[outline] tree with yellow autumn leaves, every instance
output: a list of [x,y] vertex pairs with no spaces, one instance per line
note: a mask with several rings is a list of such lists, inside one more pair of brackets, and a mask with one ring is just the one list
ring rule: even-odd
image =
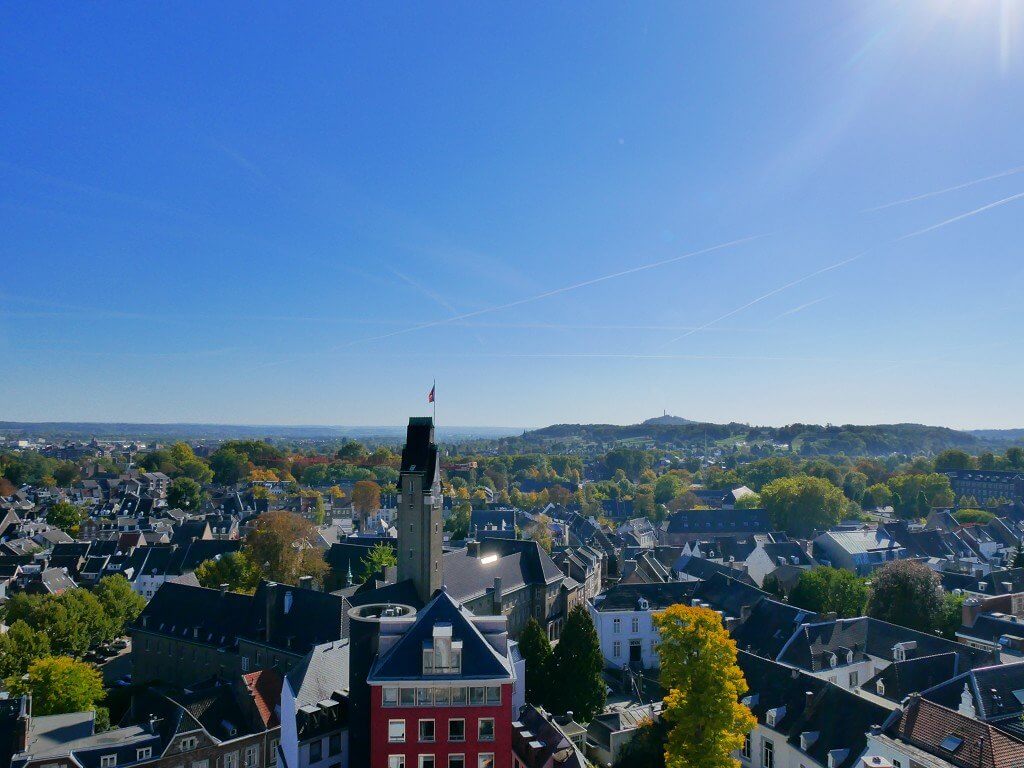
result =
[[667,690],[662,717],[668,722],[670,729],[665,747],[666,768],[734,768],[738,763],[731,755],[742,746],[745,737],[757,724],[748,707],[739,701],[749,689],[738,665],[736,645],[723,625],[720,615],[707,608],[676,604],[654,615],[654,624],[659,633],[660,674],[662,686]]

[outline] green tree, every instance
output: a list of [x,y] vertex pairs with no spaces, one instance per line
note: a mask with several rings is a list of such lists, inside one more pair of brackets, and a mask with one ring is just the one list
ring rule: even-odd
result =
[[170,482],[167,492],[167,500],[169,507],[189,511],[196,511],[200,510],[205,500],[205,494],[197,481],[185,476],[174,479]]
[[296,584],[299,576],[311,575],[320,584],[328,568],[322,552],[316,544],[317,536],[315,527],[302,517],[286,511],[276,510],[260,515],[254,528],[246,538],[243,550],[259,568],[263,577],[281,583]]
[[952,514],[958,523],[965,524],[976,523],[985,524],[994,519],[995,515],[991,512],[978,509],[960,509]]
[[878,483],[867,488],[861,500],[861,507],[866,510],[890,506],[893,502],[893,495],[888,486]]
[[366,458],[369,454],[366,448],[361,443],[349,440],[340,447],[336,453],[336,457],[340,460],[349,463],[356,463]]
[[535,618],[531,617],[524,628],[519,639],[519,649],[525,661],[526,671],[526,700],[537,706],[547,707],[550,701],[550,682],[552,662],[552,648],[547,636]]
[[552,521],[550,517],[544,514],[540,514],[529,528],[527,534],[529,538],[535,541],[547,552],[551,551],[553,544],[551,529]]
[[226,445],[219,449],[210,456],[210,467],[213,472],[215,482],[225,485],[235,485],[240,483],[248,477],[251,467],[250,459],[246,454]]
[[14,695],[32,695],[33,715],[37,716],[69,713],[95,709],[96,704],[104,695],[101,674],[91,665],[64,656],[47,656],[30,663],[26,677],[9,679],[8,687]]
[[58,501],[50,506],[46,513],[46,522],[66,532],[77,532],[79,526],[85,515],[84,509],[78,505],[65,501]]
[[819,613],[835,612],[839,618],[862,616],[868,599],[868,587],[865,580],[846,570],[820,566],[802,573],[790,596],[791,603],[802,608]]
[[748,689],[742,672],[736,663],[737,649],[717,613],[707,608],[677,604],[654,615],[654,624],[659,634],[660,680],[666,691],[662,716],[671,727],[665,749],[666,768],[732,768],[737,764],[731,755],[742,746],[745,736],[753,729],[757,722],[748,708],[740,701]]
[[46,635],[33,629],[23,620],[18,620],[11,625],[6,633],[0,635],[0,677],[5,679],[24,675],[31,663],[37,659],[50,655],[50,642]]
[[943,593],[941,614],[937,630],[948,640],[957,641],[956,632],[962,627],[962,607],[967,595],[961,594],[957,595],[950,593]]
[[104,577],[97,584],[94,592],[109,622],[112,634],[115,638],[124,635],[126,626],[133,622],[140,615],[146,604],[145,599],[131,588],[130,584],[121,573]]
[[371,515],[377,512],[380,507],[381,488],[377,483],[371,480],[360,480],[353,485],[352,500],[354,509],[361,519],[365,520]]
[[860,502],[865,494],[868,486],[868,479],[866,475],[858,471],[854,470],[846,474],[843,483],[843,491],[847,498],[856,502]]
[[897,560],[887,563],[873,573],[867,611],[868,615],[878,619],[925,632],[930,632],[940,627],[943,607],[943,595],[937,574],[921,562],[906,560]]
[[917,517],[924,519],[930,514],[931,507],[923,490],[918,493],[916,501],[916,509],[915,509]]
[[1006,450],[1005,455],[1007,461],[1010,467],[1014,469],[1018,469],[1024,467],[1024,448],[1018,447],[1012,447]]
[[383,571],[389,567],[397,566],[397,558],[394,549],[390,546],[382,542],[377,542],[361,559],[361,572],[359,576],[360,581],[366,582],[379,572]]
[[758,493],[750,493],[739,498],[734,505],[735,509],[761,509],[763,505],[763,501],[761,495]]
[[586,607],[578,605],[570,611],[558,643],[552,655],[552,667],[554,671],[551,681],[550,702],[553,711],[560,713],[571,711],[580,722],[588,722],[603,710],[606,698],[606,687],[603,677],[604,661],[598,636]]
[[451,538],[455,540],[462,540],[468,537],[471,518],[472,507],[469,501],[462,500],[454,505],[451,513],[445,522],[444,529],[451,534]]
[[667,504],[674,499],[680,497],[688,490],[688,486],[684,484],[681,478],[677,475],[669,473],[663,475],[656,480],[654,487],[654,501],[659,504]]
[[796,476],[776,480],[764,487],[761,492],[762,501],[771,518],[772,524],[778,530],[784,530],[799,536],[805,536],[820,528],[826,528],[839,522],[845,508],[845,498],[840,490],[829,481],[821,478],[804,476]]
[[57,484],[62,487],[67,488],[73,485],[80,477],[80,472],[78,467],[74,462],[66,461],[59,464],[53,471],[53,476]]
[[964,451],[956,449],[948,449],[940,453],[935,457],[934,464],[935,472],[946,472],[950,471],[972,469],[976,465],[973,457]]
[[1024,568],[1024,549],[1020,540],[1019,539],[1016,548],[1015,546],[1011,567],[1016,568]]
[[[888,485],[893,495],[893,505],[896,511],[901,517],[910,518],[920,515],[919,493],[924,493],[926,504],[930,507],[952,507],[954,498],[949,478],[945,475],[934,473],[915,473],[913,474],[895,475],[888,480]],[[894,503],[898,497],[900,504]]]
[[261,576],[259,568],[245,551],[240,551],[221,555],[203,562],[195,569],[195,575],[202,586],[210,588],[218,588],[222,585],[227,584],[229,590],[249,594],[253,593],[257,587]]

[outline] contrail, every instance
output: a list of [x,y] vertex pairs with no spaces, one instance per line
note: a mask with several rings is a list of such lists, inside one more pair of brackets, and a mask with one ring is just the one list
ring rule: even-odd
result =
[[698,327],[668,341],[666,346],[680,341],[698,332],[706,329],[788,289],[828,272],[841,268],[866,256],[881,248],[901,242],[936,230],[951,224],[1024,197],[1024,191],[958,215],[928,227],[914,231],[879,245],[874,246],[833,264],[823,267],[772,290]]
[[775,317],[771,322],[774,322],[788,316],[792,315],[817,304],[827,300],[828,296],[823,296],[783,312]]
[[866,213],[878,211],[929,198],[970,187],[982,183],[1017,174],[1024,171],[1024,166],[1018,166],[1005,171],[938,190],[920,194],[863,210],[860,213]]
[[724,249],[764,237],[764,233],[734,240],[666,259],[637,266],[547,291],[528,297],[499,305],[495,305],[459,315],[414,325],[376,336],[359,339],[334,347],[331,352],[359,344],[374,342],[425,329],[459,322],[483,315],[520,306],[603,282],[675,263],[700,255]]

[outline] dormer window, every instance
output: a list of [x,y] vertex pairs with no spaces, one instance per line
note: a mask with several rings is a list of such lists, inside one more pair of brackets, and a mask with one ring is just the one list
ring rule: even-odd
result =
[[832,653],[829,657],[829,664],[831,668],[835,668],[838,663],[838,659],[836,654]]
[[462,641],[453,639],[451,623],[439,623],[434,625],[431,639],[424,642],[423,651],[423,675],[456,675],[461,674],[461,661]]
[[852,650],[851,650],[847,652],[846,661],[847,664],[852,664],[854,660],[854,654]]

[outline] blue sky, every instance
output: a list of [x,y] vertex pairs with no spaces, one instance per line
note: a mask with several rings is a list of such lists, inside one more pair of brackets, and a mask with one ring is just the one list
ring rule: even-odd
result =
[[663,411],[709,421],[864,423],[910,421],[965,427],[1024,426],[1020,396],[1024,197],[1024,18],[1020,0],[923,0],[901,3],[345,3],[5,4],[0,10],[0,347],[0,419],[389,425],[426,410],[425,395],[437,378],[439,421],[459,425],[537,426],[555,422],[634,422]]

